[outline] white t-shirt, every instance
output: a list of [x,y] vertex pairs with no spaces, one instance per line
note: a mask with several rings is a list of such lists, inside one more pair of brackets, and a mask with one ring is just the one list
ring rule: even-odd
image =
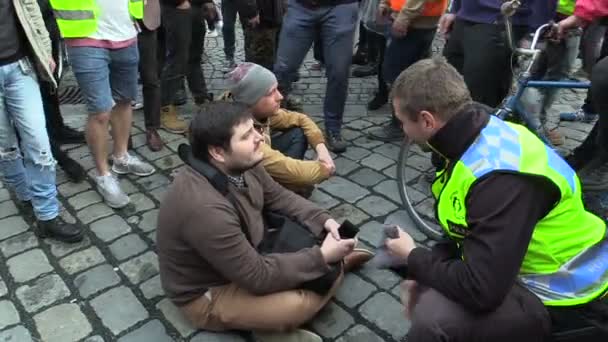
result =
[[100,40],[107,40],[117,42],[129,40],[135,38],[138,33],[134,22],[129,12],[128,6],[129,0],[96,0],[99,9],[98,26],[96,31],[89,37]]

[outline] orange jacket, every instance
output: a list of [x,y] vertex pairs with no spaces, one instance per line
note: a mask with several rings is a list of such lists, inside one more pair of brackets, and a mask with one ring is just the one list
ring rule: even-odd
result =
[[[432,16],[434,17],[443,15],[447,8],[448,4],[448,0],[432,0],[426,2],[423,9],[422,16]],[[400,12],[405,5],[407,0],[389,0],[389,3],[392,10],[396,12]]]

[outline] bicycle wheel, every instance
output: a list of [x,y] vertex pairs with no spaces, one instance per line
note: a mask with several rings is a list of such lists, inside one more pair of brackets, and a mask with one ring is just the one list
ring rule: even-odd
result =
[[435,201],[430,194],[430,188],[431,184],[426,175],[433,174],[435,169],[431,162],[431,153],[422,151],[418,145],[412,144],[406,139],[402,144],[400,151],[397,167],[397,179],[400,196],[406,210],[416,225],[428,238],[435,240],[440,240],[445,237],[444,232],[438,223],[435,218],[435,210],[434,205]]

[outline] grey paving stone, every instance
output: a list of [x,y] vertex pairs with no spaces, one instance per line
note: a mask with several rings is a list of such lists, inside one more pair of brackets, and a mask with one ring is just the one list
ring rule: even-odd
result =
[[58,191],[62,196],[66,197],[70,197],[74,195],[75,194],[91,189],[91,184],[87,182],[83,182],[77,183],[68,182],[58,186]]
[[0,240],[3,240],[7,238],[21,233],[29,229],[29,225],[24,221],[22,217],[18,216],[12,216],[0,220],[0,227],[3,227],[0,230]]
[[414,206],[415,209],[418,214],[428,219],[429,218],[431,219],[435,217],[435,211],[434,207],[435,203],[435,200],[431,198],[428,198]]
[[174,340],[167,333],[165,328],[162,323],[158,320],[154,320],[147,323],[126,335],[117,340],[120,342],[173,342]]
[[408,213],[404,210],[400,210],[392,214],[385,220],[385,224],[394,224],[399,226],[411,236],[414,240],[418,242],[422,242],[426,240],[426,236],[418,229]]
[[3,297],[8,294],[8,289],[5,282],[1,279],[0,280],[0,298]]
[[361,132],[345,128],[346,129],[342,129],[341,133],[343,138],[348,141],[350,141],[354,140],[358,138],[362,135]]
[[127,178],[124,177],[119,180],[120,187],[125,193],[129,195],[135,193],[139,191],[135,185]]
[[148,317],[148,312],[130,290],[123,286],[112,289],[91,300],[90,303],[93,309],[102,322],[112,333],[116,335],[129,328]]
[[6,188],[2,188],[1,190],[0,188],[0,202],[2,202],[10,199],[10,193]]
[[33,232],[27,232],[26,233],[15,236],[1,242],[0,243],[0,250],[6,258],[10,257],[21,252],[38,246],[38,239]]
[[49,239],[45,239],[45,244],[50,245],[51,252],[54,256],[59,258],[78,250],[82,249],[90,245],[90,241],[89,237],[85,235],[82,241],[75,243],[66,243]]
[[162,187],[153,190],[149,192],[150,195],[157,200],[157,201],[162,203],[163,200],[167,190],[166,187]]
[[79,194],[69,198],[68,202],[75,210],[79,210],[92,204],[98,203],[102,201],[101,196],[95,191],[91,190]]
[[346,275],[342,284],[339,288],[336,294],[336,299],[346,305],[347,307],[354,308],[368,298],[377,289],[374,285],[351,273]]
[[354,162],[349,159],[343,157],[339,157],[333,160],[336,166],[336,171],[337,175],[342,176],[349,174],[352,171],[359,167],[360,167],[360,165]]
[[93,222],[90,226],[91,231],[95,233],[97,237],[106,242],[113,240],[121,236],[126,234],[131,231],[130,226],[126,223],[124,219],[117,215],[112,215],[112,216]]
[[154,244],[156,243],[156,231],[153,231],[151,232],[146,235],[149,240]]
[[395,179],[397,178],[397,166],[396,164],[387,168],[382,171],[383,173],[384,174],[390,178]]
[[0,219],[3,218],[14,215],[18,214],[19,212],[13,201],[5,201],[0,203]]
[[158,275],[142,283],[140,289],[146,299],[150,299],[161,296],[164,294],[159,276]]
[[69,274],[74,274],[96,265],[103,263],[106,260],[97,247],[93,246],[89,248],[82,251],[77,252],[67,256],[61,259],[59,263],[64,270]]
[[189,342],[245,342],[246,340],[242,337],[236,334],[232,333],[219,333],[203,331],[191,338]]
[[157,220],[159,211],[160,210],[156,209],[155,210],[151,210],[142,214],[142,218],[140,222],[139,223],[139,228],[145,232],[154,231],[157,227]]
[[359,227],[360,231],[358,237],[362,241],[367,243],[371,246],[376,247],[383,245],[384,241],[384,235],[383,230],[384,232],[383,224],[377,221],[370,221]]
[[130,195],[131,202],[122,210],[128,215],[131,215],[149,210],[155,208],[155,204],[150,198],[145,195],[141,193],[137,193]]
[[312,194],[309,200],[315,203],[321,207],[325,209],[329,209],[339,204],[340,202],[334,198],[324,192],[320,190],[316,189]]
[[2,300],[0,303],[0,330],[4,329],[5,327],[13,325],[19,323],[20,321],[19,313],[17,311],[14,305],[11,301],[7,300]]
[[153,162],[153,165],[157,168],[161,170],[167,170],[175,168],[180,166],[184,164],[184,163],[178,156],[174,155],[169,155],[158,159]]
[[16,282],[25,282],[35,278],[44,273],[51,272],[53,269],[44,253],[41,249],[34,249],[8,259],[7,263],[11,274]]
[[362,137],[355,139],[352,143],[357,146],[368,149],[371,149],[378,146],[383,144],[382,142],[375,140],[370,139],[366,136],[362,136]]
[[334,176],[320,185],[320,188],[325,191],[334,196],[344,200],[350,203],[354,203],[370,193],[369,191],[354,183],[344,178]]
[[120,261],[142,252],[148,248],[148,246],[138,235],[134,234],[130,234],[119,239],[112,243],[109,247],[112,254],[116,259]]
[[82,342],[104,342],[104,340],[101,336],[97,335],[93,336],[87,338]]
[[[159,151],[155,152],[151,151],[147,146],[143,146],[136,149],[137,153],[143,157],[148,160],[155,160],[166,156],[171,154],[173,152],[170,150],[165,146]],[[159,130],[160,133],[163,130]]]
[[128,279],[134,284],[138,284],[148,279],[157,274],[159,269],[158,263],[158,259],[157,254],[151,251],[130,260],[118,266]]
[[373,196],[368,196],[356,203],[356,206],[369,214],[374,217],[378,217],[386,215],[393,211],[397,209],[397,206],[392,202],[381,197],[371,195]]
[[391,296],[386,293],[378,293],[363,304],[359,311],[363,317],[370,321],[385,332],[390,335],[396,340],[400,340],[403,339],[409,330],[410,324],[408,320],[406,320],[403,314],[403,305]]
[[92,328],[90,323],[82,312],[77,304],[62,304],[50,308],[34,316],[34,320],[38,331],[41,337],[42,341],[49,342],[60,342],[77,341],[92,333]]
[[354,323],[354,320],[350,314],[332,302],[325,306],[312,322],[312,327],[317,333],[326,338],[335,338],[341,334]]
[[385,179],[385,176],[371,169],[367,168],[360,168],[348,177],[348,179],[357,183],[365,187],[373,186],[374,185]]
[[384,340],[364,325],[356,325],[350,329],[342,336],[335,342],[384,342]]
[[401,205],[401,199],[398,188],[398,184],[395,180],[389,179],[391,180],[386,180],[377,185],[373,189],[374,191],[387,197],[396,203]]
[[38,279],[31,285],[26,285],[19,287],[16,291],[16,295],[19,300],[27,312],[31,313],[37,311],[42,308],[52,304],[60,300],[70,296],[71,292],[61,278],[56,274],[52,274]]
[[104,203],[97,203],[77,212],[76,216],[85,224],[88,224],[92,222],[101,218],[109,216],[114,214],[114,210],[108,206]]
[[183,316],[177,307],[168,299],[162,299],[156,306],[162,313],[167,321],[177,330],[182,337],[187,337],[193,334],[196,330]]
[[390,159],[379,154],[373,154],[363,159],[360,163],[363,165],[379,171],[382,170],[395,163],[394,160]]
[[387,143],[375,148],[373,153],[378,153],[386,157],[395,161],[397,161],[399,155],[400,147],[393,144]]
[[373,124],[368,121],[360,119],[355,119],[357,120],[353,120],[347,123],[345,126],[351,128],[355,130],[362,130],[367,128],[373,125]]
[[356,225],[360,224],[370,217],[362,211],[355,207],[346,203],[341,205],[330,210],[330,212],[335,219],[339,222],[342,222],[347,219],[352,223]]
[[74,279],[74,284],[83,298],[87,298],[96,293],[107,288],[117,284],[120,282],[120,278],[109,264],[103,264],[80,274]]
[[401,278],[396,275],[392,272],[387,270],[383,270],[369,267],[365,267],[359,271],[359,274],[367,280],[371,282],[381,289],[388,290],[392,288],[402,280]]
[[166,187],[169,183],[169,179],[157,171],[156,173],[150,176],[146,177],[141,177],[136,180],[136,184],[137,183],[144,187],[148,191],[161,187]]
[[349,146],[346,152],[342,153],[341,156],[348,158],[354,161],[359,161],[371,154],[370,150],[359,147],[353,146]]

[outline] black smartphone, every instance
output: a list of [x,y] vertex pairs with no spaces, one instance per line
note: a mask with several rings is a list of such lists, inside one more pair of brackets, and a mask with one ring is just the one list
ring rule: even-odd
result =
[[359,229],[353,224],[349,221],[345,220],[341,226],[340,225],[339,232],[341,237],[346,239],[350,239],[355,238],[358,233],[359,233]]

